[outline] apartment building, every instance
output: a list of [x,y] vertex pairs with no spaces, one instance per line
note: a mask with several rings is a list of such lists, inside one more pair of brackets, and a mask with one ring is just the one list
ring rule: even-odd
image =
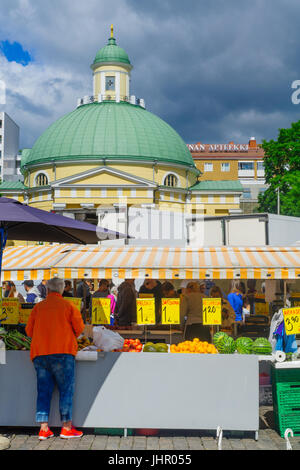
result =
[[237,144],[233,142],[226,144],[203,144],[199,142],[195,144],[187,144],[196,166],[201,172],[201,181],[240,181],[243,187],[243,195],[240,201],[240,207],[243,213],[251,213],[256,210],[258,201],[258,195],[266,190],[264,164],[264,152],[260,145],[257,144],[255,137],[252,137],[247,144]]
[[8,182],[13,181],[17,181],[21,178],[21,174],[18,167],[20,167],[19,144],[19,127],[12,119],[8,114],[4,112],[0,112],[0,173],[1,181],[4,181]]

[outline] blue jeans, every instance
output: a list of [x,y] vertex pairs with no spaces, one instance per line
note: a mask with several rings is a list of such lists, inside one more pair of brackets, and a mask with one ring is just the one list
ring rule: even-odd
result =
[[40,423],[49,421],[50,405],[55,382],[57,384],[59,391],[59,409],[62,422],[72,421],[72,410],[75,379],[75,359],[73,355],[65,354],[54,354],[52,355],[38,356],[33,361],[37,376],[37,395],[36,418],[36,422]]

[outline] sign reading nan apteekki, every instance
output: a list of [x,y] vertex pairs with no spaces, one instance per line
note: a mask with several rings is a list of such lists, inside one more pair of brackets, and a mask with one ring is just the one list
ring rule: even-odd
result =
[[200,144],[188,144],[188,149],[192,152],[207,152],[207,151],[212,153],[223,152],[248,152],[249,150],[249,145],[247,144],[211,144],[207,146],[208,145]]

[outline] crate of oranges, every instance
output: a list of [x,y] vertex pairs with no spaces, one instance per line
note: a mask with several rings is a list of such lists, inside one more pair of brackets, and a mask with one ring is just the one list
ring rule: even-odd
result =
[[194,338],[193,341],[185,341],[178,344],[177,345],[173,344],[170,347],[170,352],[173,353],[190,353],[211,354],[218,354],[218,352],[215,346],[205,341],[203,342],[198,339],[200,338]]

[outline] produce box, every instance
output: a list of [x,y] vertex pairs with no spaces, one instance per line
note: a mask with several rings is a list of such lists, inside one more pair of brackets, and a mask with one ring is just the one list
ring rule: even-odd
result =
[[300,435],[300,413],[294,413],[284,414],[278,413],[274,410],[274,419],[275,427],[276,431],[280,434],[281,437],[284,437],[285,430],[288,428],[292,429],[294,436],[296,436]]

